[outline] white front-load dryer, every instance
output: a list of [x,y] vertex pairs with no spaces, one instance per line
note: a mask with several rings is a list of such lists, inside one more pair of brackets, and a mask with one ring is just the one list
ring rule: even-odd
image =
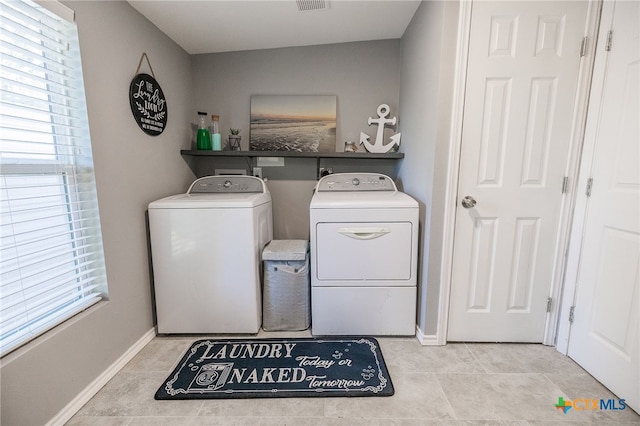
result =
[[151,247],[158,334],[195,333],[257,333],[261,326],[262,311],[261,290],[261,256],[263,248],[272,238],[272,200],[268,189],[262,180],[251,176],[208,176],[196,180],[186,193],[161,199],[148,204]]
[[310,239],[312,302],[312,335],[415,335],[417,294],[418,203],[408,195],[400,192],[388,176],[374,173],[344,173],[325,176],[318,183],[310,204]]

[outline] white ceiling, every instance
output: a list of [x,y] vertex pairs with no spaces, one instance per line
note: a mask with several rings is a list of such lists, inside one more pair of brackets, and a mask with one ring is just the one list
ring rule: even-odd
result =
[[130,4],[190,54],[196,54],[325,44],[371,40],[396,39],[401,37],[419,5],[421,0],[373,0],[327,0],[327,9],[312,11],[299,11],[295,0],[176,1],[130,0]]

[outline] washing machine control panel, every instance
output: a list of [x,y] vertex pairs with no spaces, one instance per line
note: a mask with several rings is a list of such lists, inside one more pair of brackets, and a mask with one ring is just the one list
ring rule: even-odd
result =
[[264,184],[261,179],[250,176],[209,176],[198,179],[194,182],[189,189],[188,193],[260,193],[264,192]]
[[339,173],[328,175],[324,177],[317,183],[317,192],[334,191],[396,191],[397,189],[392,179],[385,175],[373,173]]

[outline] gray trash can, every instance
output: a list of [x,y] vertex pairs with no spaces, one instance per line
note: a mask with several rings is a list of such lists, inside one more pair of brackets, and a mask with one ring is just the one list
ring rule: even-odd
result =
[[263,329],[267,331],[304,330],[309,327],[311,318],[310,309],[309,245],[307,240],[273,240],[263,249],[264,273],[263,306]]

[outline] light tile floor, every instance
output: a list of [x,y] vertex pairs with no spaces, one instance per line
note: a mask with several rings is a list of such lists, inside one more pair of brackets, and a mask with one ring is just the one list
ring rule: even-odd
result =
[[[608,399],[616,397],[574,362],[551,347],[533,344],[450,344],[438,347],[421,345],[415,338],[378,338],[396,392],[392,397],[217,400],[155,401],[152,396],[197,337],[156,337],[69,421],[66,425],[252,425],[368,425],[529,425],[640,424],[640,416],[628,408],[622,411],[570,411],[565,414],[554,407],[560,396],[570,400],[578,398]],[[257,337],[307,337],[309,333],[262,333]]]

